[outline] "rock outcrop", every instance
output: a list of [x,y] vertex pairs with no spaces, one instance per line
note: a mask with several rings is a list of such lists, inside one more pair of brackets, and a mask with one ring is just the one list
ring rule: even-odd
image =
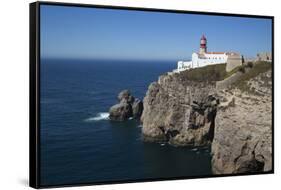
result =
[[135,98],[134,102],[131,104],[132,108],[133,116],[135,118],[140,118],[142,114],[143,110],[143,102],[140,100],[136,98]]
[[216,113],[216,107],[218,103],[215,92],[215,84],[211,82],[203,83],[205,82],[195,82],[184,80],[181,74],[166,75],[161,76],[158,81],[151,84],[144,99],[144,110],[142,116],[143,127],[142,130],[144,140],[151,141],[165,141],[176,146],[201,146],[210,144],[213,138],[214,124],[214,120]]
[[[144,99],[144,109],[141,118],[143,125],[142,132],[145,141],[167,142],[176,146],[211,146],[212,150],[212,163],[213,173],[218,174],[225,174],[268,171],[272,170],[272,97],[271,70],[266,72],[262,72],[256,77],[246,81],[249,91],[242,91],[237,89],[233,84],[230,89],[216,89],[216,81],[193,81],[185,78],[186,72],[169,74],[165,74],[159,77],[158,81],[151,83]],[[253,71],[240,76],[252,76]]]
[[248,81],[249,89],[254,93],[246,93],[236,89],[220,92],[219,95],[222,101],[217,111],[217,116],[215,120],[215,133],[212,145],[212,163],[213,173],[218,174],[243,173],[248,172],[264,172],[272,170],[272,96],[271,71],[267,71]]
[[128,119],[132,117],[136,119],[139,119],[142,113],[143,109],[143,105],[142,101],[132,96],[129,90],[124,90],[119,93],[117,98],[119,103],[115,105],[112,106],[109,111],[109,117],[111,120],[118,121],[123,121]]

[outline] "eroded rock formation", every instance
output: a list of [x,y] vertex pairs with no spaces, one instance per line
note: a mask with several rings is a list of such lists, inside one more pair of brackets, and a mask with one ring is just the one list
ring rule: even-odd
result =
[[142,130],[144,139],[148,141],[165,141],[177,146],[201,146],[210,144],[213,137],[214,124],[214,120],[216,113],[216,107],[218,103],[215,92],[215,84],[213,83],[195,82],[183,80],[181,74],[175,74],[173,75],[162,75],[157,82],[152,83],[149,87],[146,95],[144,99],[144,110],[142,116],[143,127]]
[[115,105],[112,106],[109,111],[109,117],[111,120],[118,121],[123,121],[128,119],[132,117],[136,119],[139,119],[142,113],[143,109],[143,105],[142,101],[132,96],[129,90],[124,90],[119,93],[117,98],[119,103]]
[[160,76],[158,81],[152,83],[149,87],[144,100],[144,109],[141,119],[143,123],[142,131],[144,140],[151,141],[164,141],[176,146],[200,146],[211,145],[212,151],[212,164],[213,172],[217,174],[225,174],[268,171],[272,170],[272,109],[271,70],[258,74],[260,75],[247,81],[248,91],[242,91],[232,86],[231,89],[216,89],[216,82],[209,82],[203,81],[197,82],[185,79],[184,73],[167,74]]
[[217,174],[242,173],[251,172],[271,171],[272,167],[272,116],[271,71],[261,74],[255,78],[248,81],[247,84],[254,93],[249,94],[236,89],[236,90],[223,91],[219,93],[220,97],[222,101],[218,109],[217,116],[215,120],[215,133],[212,145],[212,154],[213,152],[212,164],[213,172]]

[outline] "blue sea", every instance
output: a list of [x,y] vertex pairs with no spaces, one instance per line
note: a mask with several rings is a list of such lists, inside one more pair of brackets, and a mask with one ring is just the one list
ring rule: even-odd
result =
[[141,124],[135,120],[130,120],[123,122],[115,122],[108,120],[108,111],[111,106],[117,103],[117,94],[124,89],[129,89],[135,97],[143,99],[150,83],[157,80],[159,75],[172,70],[176,67],[176,61],[137,61],[87,60],[42,59],[41,62],[40,119],[40,165],[41,169],[40,180],[41,185],[58,185],[88,183],[107,182],[127,180],[135,180],[164,179],[173,177],[184,177],[211,175],[211,162],[210,149],[184,148],[175,147],[165,144],[143,142],[141,136]]

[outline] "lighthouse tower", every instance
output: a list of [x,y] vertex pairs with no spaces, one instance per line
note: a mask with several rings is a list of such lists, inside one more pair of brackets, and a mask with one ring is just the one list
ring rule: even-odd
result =
[[200,40],[200,47],[199,54],[203,54],[207,53],[207,40],[205,36],[203,34]]

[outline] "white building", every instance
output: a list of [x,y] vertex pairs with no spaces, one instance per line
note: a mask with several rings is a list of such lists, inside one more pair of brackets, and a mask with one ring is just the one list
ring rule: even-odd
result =
[[258,53],[257,56],[256,61],[261,61],[272,62],[272,53],[270,52],[260,52],[262,53]]
[[190,61],[178,61],[177,66],[177,72],[180,72],[188,69],[202,67],[209,65],[216,64],[222,64],[226,63],[231,59],[232,64],[234,60],[235,64],[240,65],[242,64],[242,58],[239,53],[227,52],[207,52],[207,40],[205,36],[203,35],[200,40],[200,48],[199,53],[193,53],[192,56],[192,60]]

